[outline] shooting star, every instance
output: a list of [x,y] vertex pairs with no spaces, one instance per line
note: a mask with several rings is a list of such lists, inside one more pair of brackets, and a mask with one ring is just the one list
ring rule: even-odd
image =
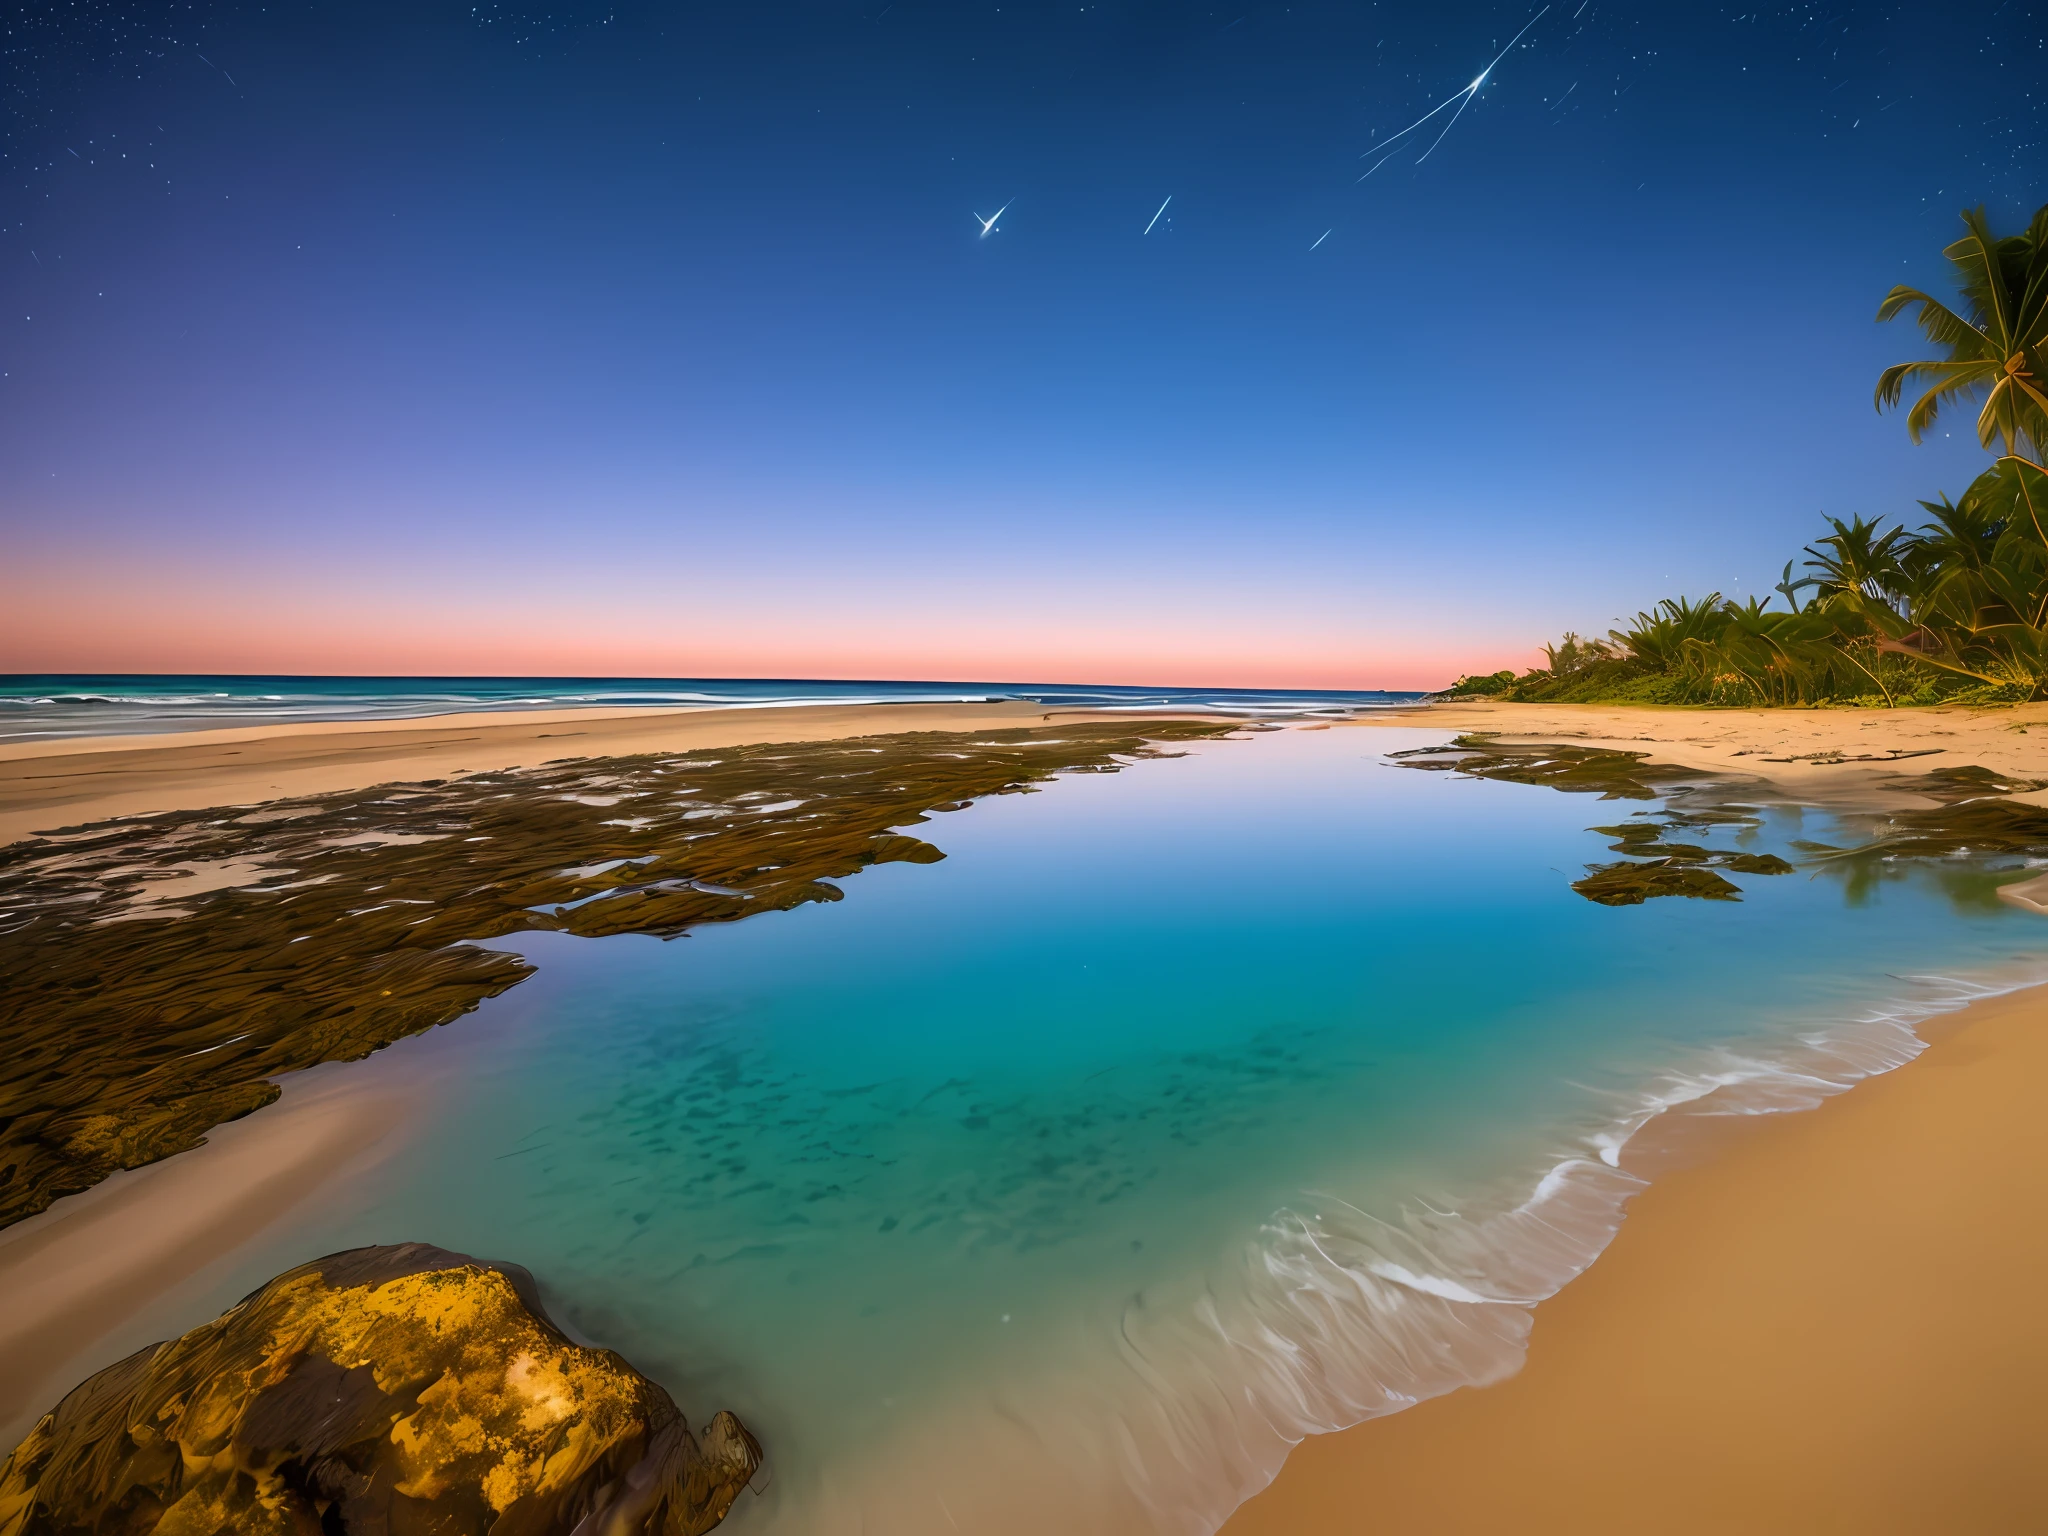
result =
[[197,55],[204,62],[222,74],[228,80],[229,84],[239,90],[239,88],[228,73],[218,65],[216,65],[202,53]]
[[1308,250],[1312,251],[1318,247],[1327,239],[1332,230],[1327,229],[1311,246]]
[[1148,236],[1171,201],[1170,195],[1161,205],[1147,225],[1143,233]]
[[1006,203],[996,214],[985,219],[977,213],[972,216],[981,226],[979,238],[985,239],[990,234],[997,231],[997,222],[1010,205]]
[[1457,110],[1416,164],[1426,161],[1446,136],[1497,66],[1547,12],[1550,7],[1547,3],[1490,63],[1464,88],[1399,132],[1364,153],[1361,158],[1377,154],[1381,157],[1357,180],[1363,182],[1397,152],[1388,148],[1456,103]]

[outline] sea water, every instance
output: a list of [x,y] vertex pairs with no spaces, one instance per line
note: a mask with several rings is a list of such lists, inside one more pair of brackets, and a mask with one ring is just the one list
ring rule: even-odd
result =
[[1037,683],[731,679],[526,677],[383,677],[123,674],[0,674],[0,742],[321,722],[419,718],[454,713],[532,709],[751,708],[889,703],[948,703],[1026,700],[1072,709],[1112,712],[1165,709],[1257,718],[1337,717],[1414,703],[1417,692],[1370,690],[1270,690]]
[[[1440,739],[1422,731],[1342,728],[1269,732],[977,804],[916,829],[949,855],[936,866],[879,866],[845,882],[846,900],[699,930],[683,939],[515,937],[540,974],[456,1024],[339,1071],[429,1083],[429,1110],[371,1171],[275,1227],[179,1300],[189,1327],[293,1262],[359,1244],[418,1240],[527,1265],[575,1335],[615,1348],[667,1385],[694,1420],[732,1407],[764,1441],[768,1468],[730,1521],[735,1533],[1206,1532],[1271,1475],[1292,1440],[1514,1369],[1537,1301],[1594,1258],[1634,1186],[1614,1148],[1653,1106],[1731,1083],[1756,1090],[1734,1107],[1790,1107],[1911,1056],[1910,1020],[1978,989],[2032,976],[2048,926],[1991,898],[1991,876],[1956,865],[1852,892],[1827,876],[1738,877],[1743,900],[1598,907],[1568,889],[1636,804],[1399,767],[1383,753]],[[1742,837],[1760,852],[1827,826],[1782,807]]]

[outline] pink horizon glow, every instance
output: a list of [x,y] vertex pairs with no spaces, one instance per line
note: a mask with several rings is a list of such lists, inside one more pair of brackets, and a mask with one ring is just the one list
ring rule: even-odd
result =
[[1520,637],[1419,638],[1398,620],[1372,626],[1317,605],[1290,612],[1267,595],[1256,604],[1158,588],[1136,593],[1128,604],[1049,592],[871,589],[854,597],[798,591],[756,606],[724,589],[703,597],[592,596],[583,585],[571,596],[481,587],[406,591],[348,580],[182,581],[170,572],[158,587],[128,578],[94,584],[14,581],[0,598],[0,671],[31,673],[219,673],[289,675],[783,678],[1351,689],[1444,687],[1462,674],[1530,664],[1535,655]]

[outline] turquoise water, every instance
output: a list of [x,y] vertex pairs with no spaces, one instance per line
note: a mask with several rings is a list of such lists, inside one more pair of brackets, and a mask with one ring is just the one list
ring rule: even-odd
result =
[[[1991,900],[1982,874],[1905,875],[1856,900],[1829,879],[1739,877],[1745,901],[1600,908],[1566,888],[1606,843],[1583,829],[1639,806],[1396,768],[1378,754],[1441,739],[1431,732],[1341,729],[1275,732],[979,804],[920,829],[950,855],[941,865],[882,865],[846,883],[848,900],[701,930],[682,941],[521,937],[541,974],[473,1017],[345,1071],[430,1085],[434,1111],[386,1163],[270,1233],[184,1304],[196,1321],[293,1261],[360,1243],[418,1239],[527,1264],[564,1322],[663,1379],[693,1418],[731,1406],[763,1437],[773,1478],[734,1515],[735,1532],[1206,1531],[1271,1473],[1289,1440],[1514,1367],[1535,1301],[1598,1252],[1633,1181],[1602,1158],[1651,1105],[1737,1082],[1753,1108],[1804,1102],[1912,1052],[1901,1021],[2029,970],[2048,928]],[[1769,850],[1824,824],[1778,810],[1746,845]]]

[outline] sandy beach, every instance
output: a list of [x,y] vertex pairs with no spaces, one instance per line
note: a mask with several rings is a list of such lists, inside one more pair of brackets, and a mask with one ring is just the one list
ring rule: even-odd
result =
[[[1645,753],[1659,762],[1769,783],[1785,796],[1821,804],[1926,805],[1933,801],[1884,793],[1887,781],[1940,768],[1982,767],[2004,775],[2048,780],[2048,704],[2004,708],[1796,709],[1710,709],[1453,701],[1416,710],[1364,716],[1349,723],[1361,728],[1426,725],[1451,735],[1488,734],[1506,742],[1556,742]],[[2048,804],[2048,789],[2011,797],[2023,803]]]
[[1935,1043],[1915,1061],[1805,1113],[1765,1117],[1725,1130],[1705,1161],[1664,1173],[1632,1204],[1618,1237],[1586,1274],[1538,1308],[1527,1366],[1504,1384],[1457,1393],[1298,1447],[1277,1480],[1224,1526],[1224,1536],[1348,1536],[1357,1532],[1502,1533],[2023,1533],[2048,1527],[2048,1412],[2039,1386],[2048,1369],[2048,1325],[2037,1300],[2048,1253],[2048,1123],[2038,1109],[2048,1078],[2048,990],[2038,988],[1980,1002],[1927,1028]]
[[376,1092],[362,1091],[343,1063],[294,1075],[285,1100],[266,1112],[211,1129],[206,1144],[183,1155],[112,1177],[0,1233],[0,1293],[9,1299],[0,1320],[0,1437],[8,1447],[85,1374],[108,1363],[95,1348],[166,1291],[233,1254],[238,1246],[368,1158],[383,1155],[413,1102],[387,1082]]
[[[1227,1535],[1405,1532],[2018,1532],[2048,1521],[2040,1381],[2048,1370],[2048,1323],[2034,1303],[2048,1243],[2033,1214],[2048,1206],[2048,1126],[2037,1110],[2048,1081],[2048,989],[1990,999],[1934,1022],[1935,1044],[1915,1062],[1806,1113],[1717,1126],[1710,1156],[1689,1156],[1635,1201],[1619,1238],[1586,1275],[1538,1309],[1531,1354],[1521,1374],[1299,1446],[1277,1481],[1228,1522]],[[1048,724],[1038,705],[905,705],[735,711],[551,712],[61,742],[0,751],[0,841],[87,819],[266,799],[585,756],[879,734]],[[392,1107],[340,1096],[285,1105],[215,1131],[201,1150],[112,1180],[0,1236],[0,1292],[14,1299],[0,1339],[0,1422],[16,1425],[71,1384],[56,1378],[145,1299],[235,1246],[376,1141]],[[1686,711],[1473,704],[1388,714],[1355,722],[1624,748],[1666,761],[1770,782],[1792,799],[1883,801],[1886,780],[1942,766],[2048,777],[2048,756],[2026,733],[2048,727],[2048,710]]]

